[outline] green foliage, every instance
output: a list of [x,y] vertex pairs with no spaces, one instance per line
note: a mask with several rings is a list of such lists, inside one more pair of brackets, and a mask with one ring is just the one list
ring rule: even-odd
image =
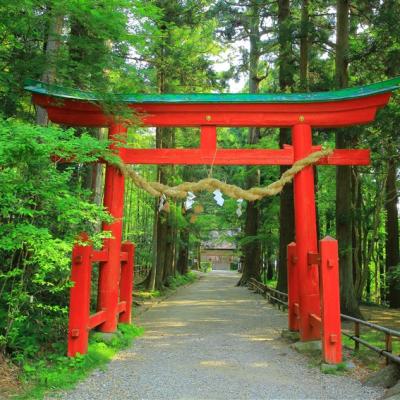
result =
[[177,274],[173,277],[169,277],[167,281],[167,286],[171,289],[175,289],[180,286],[187,285],[185,284],[193,283],[198,277],[194,272],[190,271],[187,274],[183,275]]
[[[360,344],[359,351],[354,351],[354,346],[355,342],[350,338],[346,336],[342,335],[342,341],[343,345],[352,350],[352,354],[361,360],[363,364],[367,366],[372,369],[376,370],[380,368],[383,362],[384,358],[377,353],[366,347]],[[376,347],[381,349],[385,349],[385,334],[381,332],[366,328],[367,329],[361,331],[360,337],[367,342],[372,345]],[[393,354],[400,354],[400,342],[397,338],[393,338],[392,346]]]
[[321,370],[324,374],[335,375],[342,375],[347,371],[347,367],[345,362],[340,363],[335,365],[323,365],[321,366]]
[[[90,193],[82,187],[82,162],[90,162],[101,156],[108,157],[107,142],[98,141],[86,134],[76,137],[73,130],[33,126],[19,121],[1,119],[0,124],[0,315],[0,349],[12,352],[15,360],[33,356],[65,335],[66,329],[71,250],[76,237],[81,231],[87,231],[93,238],[95,244],[99,244],[103,235],[94,232],[94,226],[99,220],[110,221],[109,215],[100,207],[90,202]],[[68,158],[74,155],[75,163],[66,167],[50,160],[54,154]]]
[[79,381],[88,375],[93,369],[102,367],[111,360],[118,351],[127,347],[131,344],[134,338],[139,336],[143,333],[143,329],[134,325],[120,324],[116,333],[111,341],[104,341],[101,334],[95,333],[90,337],[88,353],[85,355],[79,355],[73,358],[67,357],[58,353],[48,354],[32,362],[27,361],[23,363],[23,372],[21,379],[25,386],[24,393],[17,397],[21,399],[42,399],[47,392],[71,388]]
[[212,262],[206,261],[202,261],[200,264],[200,270],[205,273],[213,271],[212,270]]

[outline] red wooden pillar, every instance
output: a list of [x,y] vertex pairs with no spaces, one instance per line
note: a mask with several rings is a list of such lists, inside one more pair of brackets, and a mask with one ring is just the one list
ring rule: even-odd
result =
[[128,242],[122,243],[122,251],[127,253],[127,260],[122,263],[121,268],[120,295],[120,301],[125,303],[125,310],[120,314],[119,318],[119,322],[131,324],[132,314],[132,295],[133,291],[134,271],[134,258],[135,248],[134,244]]
[[288,327],[290,331],[299,331],[299,320],[298,316],[299,308],[299,289],[300,283],[298,277],[297,270],[297,266],[296,243],[293,242],[288,245],[287,249],[288,287]]
[[200,143],[200,148],[206,155],[210,155],[210,151],[214,151],[217,149],[217,145],[216,126],[201,126]]
[[[106,313],[106,321],[98,327],[101,332],[114,332],[117,326],[120,272],[121,268],[120,255],[122,240],[122,223],[124,203],[124,177],[116,167],[107,164],[106,171],[104,197],[104,205],[115,219],[111,224],[103,224],[103,230],[111,232],[113,238],[104,240],[104,247],[108,252],[108,260],[101,265],[99,275],[98,302],[98,311],[104,310]],[[120,124],[115,124],[110,126],[109,131],[109,139],[115,142],[122,141],[120,136],[126,134],[127,128]],[[116,144],[112,144],[111,148],[121,151]]]
[[[88,338],[89,330],[88,325],[89,321],[90,309],[91,277],[91,271],[92,267],[91,260],[91,256],[93,249],[91,245],[85,246],[78,244],[74,246],[72,254],[72,260],[71,281],[75,284],[70,290],[69,322],[68,335],[68,348],[67,352],[68,356],[73,357],[78,353],[85,354],[88,348]],[[84,241],[88,239],[87,235],[82,234],[80,240]]]
[[338,256],[338,241],[330,237],[325,237],[320,243],[320,252],[321,256],[320,271],[321,310],[322,334],[322,341],[323,357],[325,362],[334,364],[342,362],[341,326],[340,314],[339,279]]
[[[300,318],[299,323],[300,339],[303,341],[320,339],[320,331],[318,327],[310,324],[310,314],[320,315],[320,305],[319,290],[318,269],[317,264],[308,264],[308,253],[317,253],[317,241],[316,218],[314,188],[314,175],[312,166],[308,166],[295,175],[294,182],[295,229],[297,256],[297,275],[299,283],[300,305]],[[292,138],[294,154],[294,161],[300,160],[312,153],[312,135],[311,126],[304,124],[299,124],[292,127]]]

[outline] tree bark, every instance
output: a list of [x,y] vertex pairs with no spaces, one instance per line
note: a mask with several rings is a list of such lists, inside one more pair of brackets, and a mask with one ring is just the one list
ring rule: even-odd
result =
[[[243,256],[243,267],[241,279],[239,280],[238,285],[245,285],[250,278],[261,279],[260,271],[261,245],[258,235],[259,221],[260,214],[258,201],[247,202],[246,207],[246,216],[244,233],[246,237],[252,239],[242,246]],[[260,43],[261,37],[259,29],[260,17],[260,10],[258,1],[254,1],[250,3],[249,12],[250,45],[249,64],[249,93],[258,93],[260,80],[258,74],[260,54]],[[254,167],[247,167],[246,187],[258,186],[260,182],[260,175],[259,170],[254,171]],[[251,145],[258,143],[260,135],[260,128],[250,128],[248,135],[248,143]]]
[[[279,256],[277,289],[287,293],[287,245],[294,240],[295,235],[294,230],[294,215],[293,188],[293,184],[287,184],[281,193],[280,198],[280,208],[279,223],[280,227],[279,240]],[[293,57],[290,21],[290,4],[289,0],[278,0],[278,17],[279,29],[278,33],[279,49],[279,56],[278,60],[279,72],[279,85],[281,90],[285,92],[288,88],[292,88],[294,83],[294,76]],[[289,129],[281,127],[279,137],[279,144],[281,148],[286,144],[291,144],[291,133]],[[280,173],[282,174],[289,168],[286,166],[280,166]]]
[[180,231],[180,242],[178,255],[177,268],[178,273],[182,275],[186,274],[188,271],[189,249],[189,229],[185,228]]
[[152,249],[152,266],[147,284],[147,290],[154,291],[156,287],[156,283],[157,261],[157,254],[158,232],[158,220],[159,218],[158,213],[158,198],[155,199],[153,227],[152,244],[153,244]]
[[387,217],[386,218],[386,267],[389,277],[389,289],[387,297],[391,308],[396,308],[400,307],[400,260],[399,237],[399,218],[397,204],[398,206],[398,194],[396,185],[397,175],[397,166],[396,162],[392,157],[388,161],[388,166],[386,186],[386,200],[385,205]]
[[301,17],[300,40],[300,89],[303,91],[308,91],[308,83],[309,61],[309,0],[303,0],[302,5]]
[[[51,9],[49,11],[50,15],[50,19],[49,24],[47,41],[46,42],[45,52],[46,66],[41,79],[43,82],[51,84],[54,83],[56,76],[56,60],[58,51],[60,47],[60,39],[62,32],[64,24],[64,15],[54,14]],[[48,118],[47,111],[43,108],[37,105],[36,112],[36,123],[39,125],[48,125]]]
[[[353,251],[352,246],[353,240],[352,233],[353,229],[352,206],[352,176],[351,167],[337,167],[336,171],[336,232],[339,248],[340,290],[341,306],[341,313],[359,317],[361,316],[355,293],[353,281],[353,259],[352,255]],[[347,87],[348,83],[348,60],[349,38],[349,0],[337,0],[336,52],[335,63],[335,80],[337,89]],[[345,130],[341,129],[336,132],[336,148],[348,148],[351,143],[347,135],[350,134]]]

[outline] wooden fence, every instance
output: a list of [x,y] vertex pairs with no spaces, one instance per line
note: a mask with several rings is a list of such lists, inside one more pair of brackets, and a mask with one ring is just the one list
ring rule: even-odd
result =
[[[361,344],[366,347],[382,356],[386,357],[386,362],[392,361],[400,364],[400,356],[394,355],[392,352],[392,341],[393,337],[400,338],[400,331],[393,330],[370,322],[361,320],[347,315],[341,314],[341,318],[354,323],[354,336],[342,330],[342,334],[355,342],[354,350],[358,352],[360,343]],[[287,309],[288,307],[288,295],[285,293],[272,288],[252,278],[249,281],[250,288],[254,290],[255,292],[260,294],[273,304],[278,305],[278,308]],[[385,334],[385,348],[381,349],[360,338],[360,327],[361,325],[381,332]]]

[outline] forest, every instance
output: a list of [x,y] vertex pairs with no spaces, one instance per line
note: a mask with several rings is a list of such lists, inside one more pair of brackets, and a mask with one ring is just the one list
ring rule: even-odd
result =
[[[321,92],[383,81],[400,75],[400,2],[396,0],[65,0],[20,0],[13,2],[2,0],[0,7],[0,354],[7,355],[17,362],[49,349],[63,349],[67,329],[70,280],[71,252],[78,233],[88,232],[98,247],[104,237],[100,224],[112,220],[103,203],[104,164],[95,163],[97,159],[110,157],[106,129],[75,129],[49,122],[45,111],[33,105],[24,85],[27,79],[98,93],[106,98],[114,93],[270,93]],[[319,239],[328,235],[339,240],[341,311],[361,318],[360,304],[365,303],[400,308],[399,202],[398,195],[400,154],[400,97],[396,93],[372,125],[312,131],[314,143],[333,148],[371,148],[372,164],[365,167],[338,167],[326,166],[315,168]],[[287,291],[286,246],[294,240],[293,186],[289,183],[280,195],[242,204],[228,197],[220,207],[209,192],[196,194],[193,208],[185,210],[182,200],[168,199],[165,205],[127,180],[125,193],[124,238],[136,244],[136,266],[149,268],[147,290],[159,290],[170,284],[171,278],[198,266],[201,242],[208,239],[211,231],[236,232],[225,237],[238,245],[243,265],[238,285],[245,285],[250,278],[276,283],[278,290]],[[171,185],[211,177],[244,188],[267,185],[277,180],[287,167],[159,166],[140,165],[134,169],[147,179]],[[192,128],[146,128],[138,124],[129,128],[127,145],[136,148],[191,148],[199,145],[199,130]],[[222,148],[278,148],[291,143],[290,129],[282,128],[218,128],[218,146]],[[73,157],[73,163],[63,164],[54,159],[54,154],[65,158]]]

